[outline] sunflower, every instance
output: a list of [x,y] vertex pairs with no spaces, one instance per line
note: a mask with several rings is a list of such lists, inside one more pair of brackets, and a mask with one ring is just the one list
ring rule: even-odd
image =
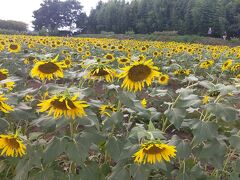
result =
[[167,161],[168,163],[170,160],[170,158],[174,158],[176,155],[176,151],[175,146],[171,146],[166,144],[164,144],[157,142],[148,142],[150,143],[146,143],[142,144],[140,150],[136,152],[133,156],[135,158],[134,162],[138,164],[144,164],[148,163],[152,164],[156,164],[156,162],[160,162],[163,160]]
[[116,107],[113,105],[101,105],[99,109],[100,110],[100,114],[102,115],[106,115],[110,117],[111,115],[110,114],[117,111]]
[[5,154],[7,156],[16,157],[20,156],[21,158],[25,153],[26,147],[23,143],[23,142],[19,137],[17,132],[16,134],[12,135],[13,134],[7,135],[0,135],[0,149],[2,150],[1,152],[1,156]]
[[108,82],[112,82],[113,79],[116,75],[116,71],[107,66],[102,66],[100,67],[95,67],[91,68],[91,69],[87,74],[85,77],[86,78],[96,80],[96,79],[100,80],[104,79]]
[[202,102],[204,105],[208,103],[209,101],[210,96],[209,98],[209,96],[205,95],[202,100]]
[[104,56],[104,57],[106,60],[113,61],[115,60],[115,58],[113,54],[109,54],[109,53]]
[[0,45],[0,51],[3,51],[5,47],[1,44]]
[[233,60],[229,59],[223,63],[222,67],[222,71],[224,71],[230,69],[233,63]]
[[13,53],[17,53],[17,52],[21,51],[21,47],[20,44],[14,43],[10,43],[8,46],[8,51]]
[[68,58],[65,59],[61,62],[62,66],[61,66],[64,70],[64,68],[68,68],[72,67],[72,60]]
[[130,62],[130,59],[129,58],[121,57],[122,58],[118,58],[118,63],[121,64],[125,65],[126,64]]
[[166,74],[161,74],[159,77],[158,82],[162,85],[167,85],[169,80],[169,76]]
[[6,69],[0,69],[0,81],[4,80],[8,78],[8,70]]
[[0,95],[0,110],[5,113],[10,113],[8,112],[13,111],[13,108],[4,102],[5,101],[9,99],[3,96],[5,95],[1,94]]
[[206,61],[200,63],[200,68],[207,69],[214,64],[214,61],[213,60],[210,60]]
[[28,94],[24,96],[24,100],[27,102],[29,102],[33,100],[33,96]]
[[64,76],[62,68],[62,63],[60,62],[56,62],[56,59],[59,57],[57,56],[56,58],[51,61],[40,61],[35,64],[31,71],[31,73],[32,77],[36,77],[36,75],[39,79],[43,80],[47,79],[50,80],[54,78],[54,75],[57,78],[63,78]]
[[123,82],[121,87],[130,91],[135,91],[133,92],[140,91],[141,91],[144,86],[145,81],[148,87],[149,86],[150,86],[154,78],[159,76],[158,67],[154,66],[152,61],[151,59],[147,61],[139,61],[141,62],[135,61],[132,65],[121,68],[124,71],[118,75],[120,79],[124,78]]
[[145,98],[141,100],[141,104],[145,109],[147,105],[147,100]]
[[89,106],[85,101],[81,101],[77,100],[78,97],[76,96],[64,95],[56,95],[49,99],[43,100],[36,106],[40,107],[39,113],[40,112],[50,111],[48,113],[48,115],[54,114],[54,119],[61,117],[62,117],[63,113],[66,118],[70,118],[75,119],[76,116],[81,117],[85,116],[86,114],[84,108],[88,107]]
[[2,88],[5,88],[9,90],[10,91],[12,91],[15,86],[15,82],[11,81],[8,82],[7,82],[0,84],[1,89]]
[[190,69],[181,69],[174,71],[173,75],[174,74],[175,75],[188,75],[192,72],[191,71]]

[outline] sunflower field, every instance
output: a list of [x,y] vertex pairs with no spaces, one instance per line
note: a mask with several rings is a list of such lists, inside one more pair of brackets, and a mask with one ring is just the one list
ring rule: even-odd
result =
[[27,179],[52,180],[78,179],[87,180],[146,180],[150,179],[161,180],[184,180],[229,179],[234,180],[240,177],[240,47],[216,46],[170,42],[145,41],[91,38],[53,37],[0,35],[0,91],[0,179],[10,179],[23,180]]

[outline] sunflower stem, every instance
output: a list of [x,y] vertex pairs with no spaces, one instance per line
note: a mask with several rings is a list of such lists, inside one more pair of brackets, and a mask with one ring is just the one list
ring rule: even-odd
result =
[[70,124],[70,134],[73,139],[74,135],[74,120],[71,120],[69,126]]

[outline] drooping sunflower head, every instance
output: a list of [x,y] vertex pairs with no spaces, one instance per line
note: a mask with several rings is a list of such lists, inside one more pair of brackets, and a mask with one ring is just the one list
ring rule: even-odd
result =
[[176,154],[176,147],[174,146],[170,146],[170,145],[157,142],[148,142],[150,143],[146,143],[142,144],[140,150],[136,152],[133,156],[135,159],[135,163],[140,164],[147,164],[145,163],[155,164],[164,160],[168,162],[170,161],[170,158],[175,158]]
[[18,136],[17,133],[15,135],[9,134],[11,135],[0,135],[0,142],[1,156],[5,154],[7,156],[16,157],[20,156],[21,158],[25,153],[26,147],[23,142]]
[[63,78],[64,76],[63,70],[62,67],[62,63],[60,62],[56,62],[56,57],[54,60],[48,61],[40,61],[35,64],[31,71],[32,78],[33,77],[37,77],[42,80],[48,79],[49,80],[56,78]]
[[223,63],[222,67],[222,71],[224,71],[230,69],[233,63],[233,60],[229,59]]
[[12,53],[16,53],[21,51],[21,45],[17,43],[10,43],[8,46],[8,51]]
[[100,114],[102,115],[106,115],[110,117],[112,113],[117,111],[116,107],[113,105],[101,105],[99,109],[100,110]]
[[85,101],[83,101],[77,100],[78,97],[76,96],[62,95],[55,95],[49,99],[43,100],[38,104],[38,108],[39,106],[40,108],[39,112],[43,112],[48,111],[48,115],[54,114],[54,119],[61,117],[64,115],[66,118],[70,118],[75,119],[75,117],[81,117],[86,115],[85,108],[89,106]]
[[4,102],[9,99],[7,98],[2,94],[0,94],[0,110],[5,113],[10,113],[8,112],[13,111],[13,108]]
[[214,64],[214,61],[212,60],[208,60],[200,63],[200,68],[207,69]]
[[89,69],[87,75],[86,74],[85,78],[95,80],[101,80],[105,79],[108,82],[112,82],[112,81],[116,75],[116,71],[108,66],[100,65],[101,66],[96,65],[90,68]]
[[139,62],[135,61],[132,65],[121,68],[124,71],[118,75],[120,79],[124,78],[122,85],[123,88],[128,90],[136,92],[137,91],[141,91],[144,86],[145,82],[147,85],[148,86],[150,86],[155,77],[158,77],[160,73],[158,71],[158,67],[154,66],[152,60],[147,60],[149,61],[143,61]]
[[9,74],[8,75],[8,70],[6,69],[0,69],[0,81],[7,79]]
[[12,91],[15,86],[15,82],[13,81],[10,81],[2,83],[0,81],[0,88],[9,89],[7,90]]

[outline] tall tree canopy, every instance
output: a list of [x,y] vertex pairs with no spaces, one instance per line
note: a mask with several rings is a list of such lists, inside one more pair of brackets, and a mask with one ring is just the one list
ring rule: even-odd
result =
[[68,28],[71,30],[76,27],[78,26],[78,27],[82,28],[83,24],[79,21],[82,20],[84,24],[86,20],[86,14],[82,12],[82,7],[79,1],[75,0],[68,0],[64,1],[56,0],[44,0],[39,9],[33,12],[33,17],[36,19],[33,21],[34,29],[38,31],[42,29],[43,27],[50,31],[55,30],[61,28]]
[[89,16],[88,28],[89,32],[96,33],[103,31],[112,31],[116,33],[123,33],[130,30],[136,33],[151,33],[155,31],[170,31],[174,30],[184,34],[193,34],[206,35],[209,27],[212,27],[214,36],[220,36],[226,31],[234,35],[239,34],[240,28],[240,0],[166,0],[134,0],[127,2],[124,0],[110,0],[105,3],[100,1],[95,9],[92,10]]

